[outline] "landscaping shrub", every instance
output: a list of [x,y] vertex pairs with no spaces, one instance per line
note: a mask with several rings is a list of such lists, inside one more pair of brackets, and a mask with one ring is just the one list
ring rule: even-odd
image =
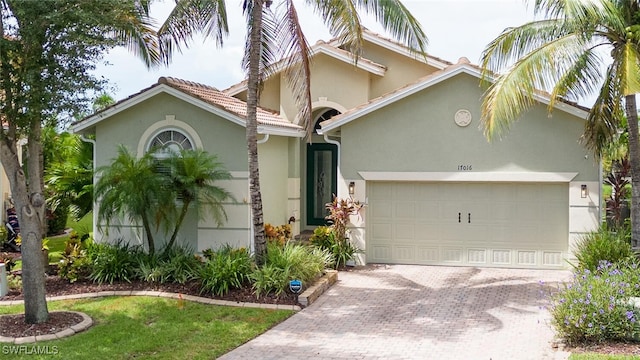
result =
[[286,224],[278,226],[274,226],[266,222],[265,227],[265,236],[268,242],[275,242],[281,246],[282,246],[292,238],[292,230],[290,225]]
[[355,254],[361,251],[354,246],[348,238],[339,239],[335,231],[332,227],[320,226],[315,229],[313,235],[310,239],[310,242],[321,249],[327,250],[332,256],[331,266],[336,269],[345,265],[347,261],[355,259]]
[[258,297],[264,294],[273,293],[278,296],[288,287],[288,282],[295,279],[300,280],[304,285],[308,285],[312,281],[328,266],[331,264],[332,257],[326,250],[297,244],[287,243],[283,246],[279,246],[275,243],[268,243],[267,248],[267,254],[264,267],[255,270],[251,277],[253,281],[253,289]]
[[595,272],[601,261],[607,261],[613,263],[619,263],[635,257],[634,253],[628,239],[629,235],[628,230],[620,229],[616,232],[612,232],[603,227],[597,231],[589,233],[583,236],[576,246],[575,255],[578,261],[577,269],[586,269]]
[[166,282],[170,282],[184,284],[189,281],[197,278],[199,272],[202,264],[200,260],[195,256],[191,248],[174,246],[164,251],[160,257],[161,265],[166,278]]
[[248,282],[253,266],[252,260],[248,252],[245,248],[235,249],[228,245],[215,252],[213,251],[205,251],[207,259],[200,271],[200,293],[212,293],[220,296],[228,293],[231,288],[239,288]]
[[80,279],[89,277],[91,270],[91,261],[87,253],[87,250],[80,240],[78,236],[71,236],[65,243],[65,248],[59,264],[58,276],[72,283]]
[[612,340],[622,340],[637,339],[640,334],[640,310],[629,303],[629,297],[640,295],[640,273],[636,261],[630,260],[614,264],[608,261],[602,261],[593,272],[589,269],[576,270],[573,281],[551,297],[552,306],[551,311],[553,325],[560,336],[570,343]]
[[175,246],[165,250],[161,253],[147,254],[138,254],[135,272],[136,277],[143,281],[161,283],[173,283],[184,284],[197,278],[202,264],[200,260],[194,255],[192,249]]
[[140,256],[146,256],[141,247],[137,246],[131,246],[121,242],[116,244],[96,243],[88,248],[89,257],[92,264],[91,273],[89,277],[92,281],[99,283],[122,281],[131,282],[135,277],[137,272],[136,268],[140,261]]

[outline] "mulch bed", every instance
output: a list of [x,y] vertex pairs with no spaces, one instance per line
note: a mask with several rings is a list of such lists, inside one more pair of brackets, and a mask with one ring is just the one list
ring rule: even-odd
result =
[[608,355],[640,355],[640,343],[610,342],[604,342],[602,343],[587,344],[574,347],[569,347],[565,350],[575,353],[596,353]]
[[[46,275],[45,283],[47,296],[57,296],[96,292],[103,291],[159,291],[177,293],[185,295],[191,295],[235,302],[246,302],[272,304],[297,305],[297,298],[294,294],[284,293],[277,297],[272,295],[262,296],[258,298],[252,291],[250,287],[230,290],[226,295],[220,296],[209,294],[200,294],[198,283],[194,281],[189,282],[183,285],[170,283],[166,284],[152,283],[140,281],[108,283],[99,284],[85,280],[81,280],[71,283],[54,275]],[[2,301],[15,300],[23,300],[23,295],[21,291],[11,290],[6,296],[1,298]]]
[[72,326],[81,323],[83,320],[82,316],[72,312],[59,311],[49,313],[49,319],[46,323],[38,324],[26,324],[24,314],[10,315],[6,315],[0,316],[0,336],[11,337],[25,337],[43,335],[54,334]]

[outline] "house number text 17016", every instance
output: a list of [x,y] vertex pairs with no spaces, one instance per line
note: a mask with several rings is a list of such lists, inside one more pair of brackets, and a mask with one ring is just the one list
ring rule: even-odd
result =
[[458,171],[471,171],[472,169],[472,165],[458,165]]

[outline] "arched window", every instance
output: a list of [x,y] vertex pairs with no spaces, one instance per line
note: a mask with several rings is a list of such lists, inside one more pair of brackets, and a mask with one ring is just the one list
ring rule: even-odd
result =
[[154,150],[157,157],[166,157],[173,153],[177,153],[183,150],[189,150],[193,149],[193,143],[186,134],[174,129],[161,131],[150,141],[147,151]]
[[322,113],[318,118],[315,124],[314,128],[314,132],[318,133],[317,132],[317,130],[321,128],[320,123],[327,120],[331,119],[333,117],[341,114],[341,112],[335,109],[328,109]]

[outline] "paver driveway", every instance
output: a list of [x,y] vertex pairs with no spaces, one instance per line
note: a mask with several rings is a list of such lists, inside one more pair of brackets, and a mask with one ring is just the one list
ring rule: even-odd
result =
[[569,354],[552,350],[550,346],[553,336],[546,305],[546,294],[557,287],[557,282],[570,279],[570,271],[528,270],[399,265],[389,265],[366,270],[339,273],[339,282],[313,304],[257,338],[225,355],[223,359],[463,359],[533,359],[565,359]]

